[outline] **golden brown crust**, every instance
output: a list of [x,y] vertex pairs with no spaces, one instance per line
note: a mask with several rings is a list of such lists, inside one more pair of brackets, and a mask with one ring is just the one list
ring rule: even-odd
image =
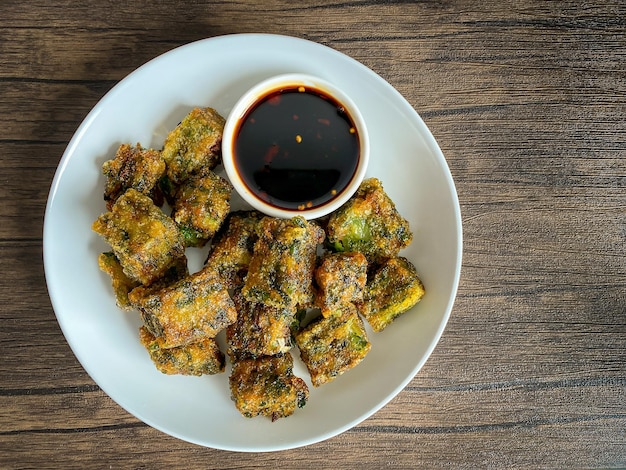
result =
[[363,181],[355,195],[345,204],[331,215],[327,226],[328,244],[333,250],[343,252],[357,251],[363,253],[371,263],[385,258],[397,256],[400,250],[408,246],[412,240],[412,234],[410,230],[408,221],[399,214],[394,203],[385,192],[381,182],[375,178],[370,178]]
[[395,257],[387,260],[377,268],[368,281],[365,291],[364,299],[360,307],[360,311],[374,330],[378,332],[386,328],[396,318],[409,310],[421,300],[425,293],[424,287],[413,264],[404,257]]
[[225,368],[225,356],[221,351],[215,339],[207,339],[184,346],[172,348],[165,348],[163,339],[152,335],[145,326],[141,326],[139,334],[140,341],[148,351],[151,359],[159,371],[165,374],[171,375],[175,374],[196,376],[205,375],[211,375],[223,372]]
[[139,287],[130,292],[129,297],[132,304],[140,311],[145,325],[154,336],[163,338],[163,347],[168,348],[182,346],[208,338],[213,338],[218,333],[236,320],[237,314],[232,300],[215,272],[209,269],[204,269],[158,291]]
[[116,202],[110,211],[103,214],[93,223],[92,229],[107,241],[123,269],[124,274],[134,281],[147,285],[159,279],[179,260],[185,257],[183,239],[181,233],[173,220],[156,207],[150,198],[131,188],[126,191]]
[[205,265],[217,271],[227,288],[234,288],[242,285],[250,263],[256,241],[258,237],[256,231],[258,223],[263,217],[261,213],[254,211],[240,211],[230,213],[222,227],[213,239],[210,252]]
[[320,308],[323,315],[328,316],[337,308],[344,304],[362,301],[364,288],[367,280],[367,260],[363,254],[356,252],[348,253],[330,253],[325,255],[316,269],[314,275],[317,286],[315,305]]
[[311,376],[312,384],[316,387],[333,380],[358,364],[364,359],[371,347],[363,322],[357,313],[356,307],[352,304],[345,304],[327,317],[320,317],[296,334],[296,342],[299,348],[301,357]]
[[257,231],[259,238],[255,245],[253,254],[242,291],[243,295],[250,301],[265,304],[276,308],[293,310],[297,307],[306,307],[312,304],[314,293],[312,283],[318,245],[324,241],[324,232],[318,225],[299,216],[288,220],[266,217],[259,223]]
[[106,179],[105,183],[104,198],[108,210],[110,210],[115,202],[127,189],[132,188],[153,199],[156,205],[162,205],[163,199],[158,187],[158,183],[165,173],[166,166],[160,152],[156,150],[143,148],[138,142],[134,147],[128,144],[122,144],[118,149],[114,158],[105,162],[101,168]]
[[176,184],[181,183],[191,175],[206,170],[211,170],[219,163],[222,137],[225,120],[217,111],[211,108],[194,108],[181,122],[177,127],[168,134],[163,147],[162,155],[167,165],[167,175],[172,182]]
[[186,246],[203,246],[220,229],[230,210],[230,200],[233,187],[227,180],[210,171],[207,171],[201,175],[194,175],[181,184],[176,191],[172,205],[172,216],[182,231]]
[[248,302],[240,292],[235,292],[232,297],[237,310],[237,321],[227,328],[226,335],[228,346],[228,354],[234,360],[249,357],[270,356],[287,352],[292,347],[290,327],[294,319],[294,312],[287,310],[282,310],[260,304]]
[[293,358],[288,352],[277,356],[265,356],[254,359],[245,359],[234,363],[229,381],[232,398],[236,407],[244,417],[267,416],[273,420],[292,415],[297,408],[303,407],[308,399],[309,391],[305,382],[293,374]]
[[124,273],[122,267],[112,251],[99,254],[98,261],[99,268],[110,276],[113,290],[115,295],[117,306],[124,310],[131,310],[132,306],[128,298],[128,293],[136,287],[140,285],[138,282],[130,279]]

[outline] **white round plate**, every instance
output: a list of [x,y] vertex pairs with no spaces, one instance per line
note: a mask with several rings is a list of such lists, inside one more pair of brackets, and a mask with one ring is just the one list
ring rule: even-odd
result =
[[[376,412],[400,392],[421,368],[439,340],[451,311],[459,280],[462,251],[461,217],[457,195],[446,161],[429,130],[410,104],[388,83],[364,65],[328,47],[305,40],[276,35],[244,34],[206,39],[177,48],[143,65],[108,92],[82,122],[66,149],[52,183],[44,222],[44,258],[46,279],[52,304],[63,332],[77,359],[102,390],[129,412],[151,426],[180,439],[208,447],[249,452],[282,450],[318,442],[344,432]],[[381,333],[368,333],[373,347],[361,364],[321,388],[313,388],[296,349],[294,372],[308,382],[311,394],[307,405],[289,417],[272,422],[262,417],[249,419],[241,416],[229,398],[228,367],[224,374],[200,377],[166,376],[157,371],[138,339],[139,315],[117,309],[108,276],[98,269],[97,255],[109,248],[91,229],[92,222],[104,211],[102,164],[113,156],[120,143],[140,143],[146,147],[160,148],[167,134],[195,106],[212,106],[225,116],[247,88],[268,77],[289,72],[311,73],[344,88],[360,108],[370,132],[371,156],[368,175],[379,178],[401,214],[410,221],[415,241],[401,253],[416,265],[427,291],[422,301]],[[190,270],[199,270],[206,253],[190,248]]]

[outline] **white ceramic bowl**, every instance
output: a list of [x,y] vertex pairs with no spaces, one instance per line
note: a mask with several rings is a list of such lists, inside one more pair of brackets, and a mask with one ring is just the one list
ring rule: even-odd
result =
[[[299,73],[289,73],[276,76],[263,80],[244,93],[236,103],[227,117],[222,142],[222,155],[225,171],[238,194],[249,204],[256,209],[268,215],[283,218],[290,218],[299,214],[307,219],[315,219],[326,215],[339,208],[356,192],[366,173],[369,161],[370,148],[367,127],[360,111],[348,94],[339,87],[328,81],[309,74]],[[301,201],[299,209],[281,205],[280,201],[260,198],[256,193],[258,189],[255,183],[247,183],[236,162],[236,147],[235,142],[243,121],[250,111],[268,96],[283,90],[296,89],[301,87],[301,91],[306,90],[329,97],[342,108],[354,126],[358,144],[358,158],[354,171],[349,177],[347,185],[340,189],[328,200],[317,205],[307,204],[306,200]],[[304,145],[315,146],[319,141],[310,138]],[[279,125],[272,132],[281,133]],[[306,113],[305,109],[300,112]]]

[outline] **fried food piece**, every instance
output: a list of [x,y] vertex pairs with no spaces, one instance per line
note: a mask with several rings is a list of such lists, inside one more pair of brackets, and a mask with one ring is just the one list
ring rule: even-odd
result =
[[242,291],[245,298],[252,302],[260,303],[280,309],[295,310],[296,306],[305,307],[313,302],[313,289],[312,282],[318,244],[324,241],[324,232],[315,222],[307,222],[301,215],[290,219],[281,219],[266,217],[261,220],[257,228],[258,239],[256,243]]
[[140,284],[139,282],[131,280],[124,274],[123,269],[116,256],[111,252],[100,253],[98,260],[99,268],[110,276],[113,289],[118,307],[124,310],[131,310],[132,306],[128,298],[128,293]]
[[380,332],[390,324],[397,317],[410,309],[419,302],[425,293],[424,287],[413,264],[404,257],[390,258],[382,264],[371,276],[366,286],[363,302],[360,307],[360,311],[374,330]]
[[242,415],[249,418],[261,415],[270,417],[274,421],[280,418],[292,415],[296,409],[304,407],[308,399],[309,391],[305,382],[293,374],[293,359],[289,352],[275,356],[265,356],[254,359],[245,359],[234,363],[229,381],[231,395],[236,407]]
[[[123,310],[132,310],[133,307],[128,297],[129,292],[137,287],[141,286],[141,284],[128,278],[124,273],[121,265],[112,251],[99,254],[98,263],[101,270],[110,276],[113,290],[115,295],[117,306]],[[163,276],[149,286],[149,290],[157,290],[179,280],[188,275],[187,258],[179,258],[166,272]]]
[[248,357],[254,358],[262,356],[270,356],[287,352],[292,347],[291,336],[291,325],[294,320],[294,312],[287,310],[282,310],[260,304],[248,302],[240,292],[235,292],[232,297],[237,310],[237,321],[228,327],[226,331],[226,337],[228,345],[228,354],[234,360],[242,359]]
[[163,197],[159,190],[158,183],[165,173],[166,165],[159,151],[143,148],[138,142],[134,148],[128,144],[122,144],[118,149],[114,158],[105,162],[101,168],[106,178],[104,194],[107,209],[110,210],[115,202],[127,189],[132,188],[149,197],[159,206],[163,204]]
[[149,197],[131,188],[118,198],[110,211],[103,214],[93,223],[92,229],[107,241],[123,269],[124,274],[132,280],[148,285],[164,276],[167,271],[178,262],[185,257],[183,238],[175,222],[158,208]]
[[188,276],[171,285],[155,291],[149,288],[139,287],[129,293],[129,299],[134,307],[140,311],[146,328],[154,335],[163,339],[162,348],[171,348],[185,345],[209,338],[213,338],[218,333],[236,320],[237,314],[233,302],[218,276],[213,270],[205,269]]
[[215,339],[207,339],[181,347],[165,348],[163,339],[150,333],[143,325],[140,329],[140,342],[147,350],[156,367],[160,372],[170,375],[177,374],[194,376],[211,375],[223,372],[225,368],[225,356],[221,351]]
[[353,304],[349,303],[340,307],[327,317],[320,316],[297,334],[295,338],[300,351],[301,358],[305,364],[311,376],[312,384],[316,387],[333,380],[340,375],[359,364],[365,357],[371,347],[363,322]]
[[167,165],[167,176],[175,184],[181,183],[191,175],[206,170],[211,170],[219,163],[221,156],[221,143],[225,119],[215,110],[211,108],[194,108],[181,122],[177,127],[168,134],[163,146],[162,155]]
[[363,292],[367,279],[367,260],[363,254],[356,252],[349,253],[331,253],[324,256],[321,261],[320,265],[316,268],[314,276],[318,287],[315,300],[315,305],[320,308],[323,315],[328,316],[338,307],[347,303],[359,302],[363,300]]
[[255,243],[257,239],[256,228],[263,215],[255,211],[239,211],[229,214],[221,229],[212,240],[211,250],[205,264],[216,270],[221,277],[226,287],[231,288],[241,286],[251,260]]
[[412,237],[408,221],[399,214],[393,202],[385,192],[380,181],[374,177],[364,180],[354,196],[345,204],[331,215],[327,228],[328,245],[335,251],[342,252],[362,252],[370,262],[398,255],[399,251],[410,244]]
[[230,210],[230,200],[233,187],[230,182],[211,171],[208,171],[201,175],[195,175],[189,178],[177,189],[173,203],[172,217],[178,225],[184,237],[186,246],[203,246],[208,240],[214,236],[226,218]]

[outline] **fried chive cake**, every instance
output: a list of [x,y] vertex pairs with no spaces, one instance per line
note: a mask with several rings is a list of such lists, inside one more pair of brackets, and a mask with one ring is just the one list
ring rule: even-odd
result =
[[119,197],[109,212],[103,214],[92,224],[92,229],[108,242],[124,273],[128,278],[144,285],[149,285],[165,275],[167,271],[185,257],[183,236],[175,222],[158,208],[149,197],[132,188]]
[[215,337],[218,333],[236,320],[237,314],[234,304],[218,275],[212,269],[204,269],[180,280],[173,284],[157,290],[139,287],[129,293],[129,299],[132,305],[140,311],[145,327],[155,336],[163,338],[163,348],[178,347],[209,338]]
[[251,302],[262,303],[276,308],[294,310],[298,307],[305,307],[312,304],[314,294],[312,283],[318,245],[324,241],[324,232],[315,222],[307,222],[301,215],[290,219],[281,219],[266,217],[261,220],[257,228],[258,237],[242,291],[245,298]]
[[184,237],[185,245],[199,247],[205,245],[207,241],[213,237],[222,225],[230,210],[230,200],[233,187],[230,182],[210,170],[200,175],[195,175],[185,180],[176,190],[172,204],[172,217],[178,225]]
[[131,280],[123,271],[123,269],[116,256],[111,252],[100,253],[98,259],[98,263],[100,270],[110,275],[112,287],[115,295],[117,306],[123,310],[130,310],[133,308],[128,298],[128,293],[135,288],[141,285],[139,282]]
[[209,338],[183,346],[171,348],[164,347],[164,338],[156,337],[143,325],[139,331],[140,342],[145,347],[157,369],[164,374],[171,375],[175,374],[196,376],[217,374],[223,372],[225,368],[225,357],[214,338]]
[[399,214],[394,203],[386,193],[380,181],[375,178],[370,178],[363,181],[355,194],[340,208],[330,216],[327,226],[327,244],[333,251],[342,252],[362,252],[370,262],[377,262],[383,259],[398,255],[400,250],[407,247],[412,240],[412,234],[408,221]]
[[375,332],[379,332],[386,328],[399,316],[409,310],[421,300],[425,293],[424,287],[413,264],[404,257],[389,258],[371,274],[365,289],[364,298],[359,310]]
[[205,265],[215,270],[221,277],[226,287],[231,288],[239,287],[242,285],[251,260],[255,243],[258,237],[256,231],[258,223],[263,217],[261,213],[254,211],[238,211],[230,213],[220,230],[212,240],[210,251]]
[[237,310],[237,321],[226,328],[226,336],[229,356],[234,360],[241,358],[277,355],[288,351],[292,348],[291,333],[291,326],[294,320],[294,312],[247,301],[240,292],[235,292],[232,297]]
[[144,148],[138,143],[134,147],[128,144],[122,144],[118,149],[114,158],[105,162],[102,167],[102,171],[106,179],[105,183],[104,198],[108,210],[110,210],[117,199],[128,189],[132,188],[149,197],[160,207],[163,202],[163,197],[159,189],[159,182],[166,172],[166,164],[158,150]]
[[354,367],[362,361],[370,350],[371,346],[362,320],[353,304],[349,303],[337,309],[326,317],[321,316],[297,333],[295,337],[302,360],[305,364],[310,374],[313,386],[318,387],[334,379]]
[[328,316],[337,308],[348,303],[360,302],[363,298],[363,292],[367,279],[367,260],[363,254],[356,252],[348,253],[330,253],[325,255],[316,269],[314,275],[317,286],[315,305],[320,308],[323,315]]
[[242,415],[249,418],[257,416],[271,417],[272,421],[292,415],[297,408],[302,408],[308,400],[309,392],[307,385],[302,379],[293,374],[293,359],[289,352],[279,355],[245,359],[233,363],[232,370],[229,380],[231,395],[236,407]]
[[206,170],[210,170],[216,167],[221,157],[221,142],[225,120],[214,108],[197,108],[193,109],[180,123],[177,127],[168,134],[162,150],[162,156],[167,166],[167,178],[175,185],[180,184],[191,175]]

